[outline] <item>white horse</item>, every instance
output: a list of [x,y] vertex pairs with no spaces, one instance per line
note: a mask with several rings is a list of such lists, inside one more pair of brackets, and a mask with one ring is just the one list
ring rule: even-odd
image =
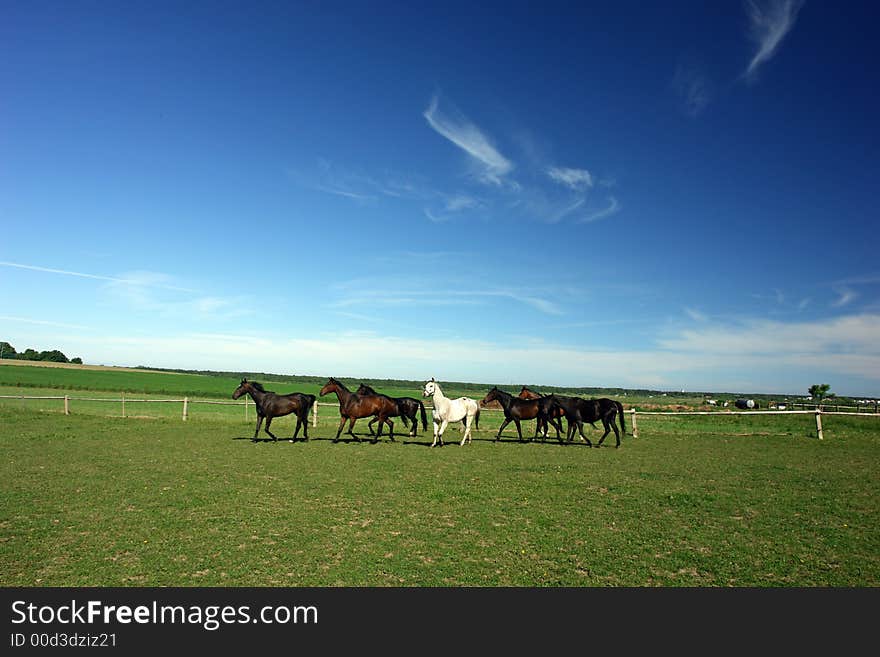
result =
[[464,445],[466,441],[471,443],[471,425],[478,426],[480,408],[478,402],[468,397],[461,397],[453,400],[445,397],[438,384],[433,378],[426,382],[423,393],[424,397],[433,396],[433,427],[434,441],[431,446],[443,445],[442,436],[449,422],[456,422],[461,421],[464,428],[464,434],[460,446]]

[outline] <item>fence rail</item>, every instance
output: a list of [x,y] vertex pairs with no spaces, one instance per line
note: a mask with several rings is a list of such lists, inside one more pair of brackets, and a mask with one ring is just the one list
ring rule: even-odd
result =
[[[826,415],[880,417],[880,413],[876,412],[870,413],[860,412],[860,408],[855,412],[821,410],[821,405],[812,410],[762,410],[740,411],[725,410],[711,411],[638,411],[634,408],[623,411],[631,416],[632,436],[638,438],[637,416],[715,416],[724,417],[738,415],[815,415],[818,439],[824,439],[821,416]],[[128,398],[123,394],[120,398],[102,397],[42,396],[14,395],[0,395],[0,399],[39,400],[53,400],[64,401],[64,415],[70,415],[70,402],[75,401],[121,403],[122,417],[126,416],[125,403],[183,403],[182,420],[187,421],[189,404],[240,406],[244,408],[245,420],[248,420],[248,408],[254,404],[245,396],[242,401],[191,399],[187,397],[180,399],[162,399]],[[338,403],[315,401],[312,410],[312,427],[317,426],[319,406],[338,407]],[[481,411],[500,412],[502,409],[490,408],[482,408]],[[434,406],[429,402],[425,404],[426,410],[431,410]]]

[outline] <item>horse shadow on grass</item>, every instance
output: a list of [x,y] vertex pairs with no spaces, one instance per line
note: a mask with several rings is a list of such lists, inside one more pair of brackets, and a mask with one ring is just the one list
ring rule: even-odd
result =
[[310,440],[299,436],[295,439],[287,437],[279,437],[277,441],[270,438],[259,437],[255,438],[252,436],[239,436],[232,439],[235,440],[249,441],[255,443],[272,443],[293,442],[297,443],[302,442],[307,442]]

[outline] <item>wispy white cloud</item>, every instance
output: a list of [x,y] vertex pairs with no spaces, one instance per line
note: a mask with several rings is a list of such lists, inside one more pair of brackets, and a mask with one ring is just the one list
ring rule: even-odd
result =
[[117,284],[139,286],[154,287],[183,292],[195,292],[195,290],[170,284],[170,278],[160,274],[141,272],[137,272],[131,276],[117,277],[78,272],[10,262],[0,261],[0,266],[16,268],[46,273],[106,281]]
[[[201,320],[208,319],[228,319],[245,316],[252,314],[248,300],[242,296],[228,297],[205,295],[194,296],[187,294],[167,294],[160,286],[149,282],[169,279],[168,275],[152,272],[132,272],[126,275],[127,280],[138,280],[144,283],[135,285],[110,282],[103,288],[111,303],[132,312],[143,313],[166,318],[181,318]],[[175,289],[166,287],[164,290]]]
[[620,209],[620,204],[614,196],[608,198],[609,205],[605,208],[581,218],[577,223],[590,223],[607,217],[616,214]]
[[848,305],[858,297],[858,293],[847,286],[843,285],[834,285],[833,290],[838,294],[838,298],[832,303],[832,307],[839,308]]
[[559,167],[552,166],[546,169],[546,173],[550,179],[558,183],[566,186],[575,191],[591,188],[594,184],[592,175],[588,170],[582,169]]
[[461,194],[446,197],[445,208],[451,212],[456,212],[477,207],[479,206],[479,201],[467,195]]
[[451,218],[447,215],[436,214],[426,207],[423,211],[424,215],[433,223],[446,223]]
[[0,316],[0,321],[4,321],[17,322],[36,325],[69,329],[80,330],[90,330],[90,327],[76,324],[65,323],[54,321],[20,317],[12,316]]
[[495,288],[455,289],[438,287],[432,284],[423,287],[415,285],[402,289],[387,285],[380,285],[375,282],[354,281],[337,285],[336,289],[342,293],[340,297],[328,305],[332,308],[344,308],[381,305],[388,306],[410,305],[417,306],[464,306],[485,305],[493,299],[509,299],[545,314],[554,315],[564,314],[559,304],[528,289]]
[[684,310],[685,314],[693,320],[697,322],[704,322],[708,321],[708,317],[703,313],[697,310],[692,308],[686,307]]
[[503,177],[513,169],[513,163],[498,151],[485,134],[466,117],[452,107],[442,111],[439,107],[439,96],[434,94],[423,115],[433,129],[441,135],[466,152],[481,168],[479,178],[484,182],[500,186]]
[[675,72],[672,83],[672,88],[678,97],[682,111],[689,116],[694,118],[700,115],[710,103],[712,94],[711,85],[708,79],[700,69],[693,66],[687,66],[679,64]]
[[736,354],[762,356],[777,354],[827,356],[836,354],[857,353],[880,358],[880,344],[876,339],[880,332],[880,314],[863,314],[809,322],[786,322],[771,320],[747,320],[726,324],[715,323],[696,329],[690,328],[677,332],[674,336],[661,339],[659,343],[663,348],[686,352],[697,352],[711,354]]
[[376,201],[376,195],[365,194],[338,187],[333,187],[319,184],[314,186],[316,190],[326,192],[331,194],[345,197],[360,201]]
[[745,8],[749,21],[749,37],[755,44],[756,50],[744,74],[748,77],[753,77],[761,65],[773,57],[785,36],[790,32],[804,3],[802,0],[747,0]]

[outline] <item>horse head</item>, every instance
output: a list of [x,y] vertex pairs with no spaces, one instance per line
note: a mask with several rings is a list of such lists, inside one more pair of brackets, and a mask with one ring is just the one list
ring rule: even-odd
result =
[[428,397],[433,395],[438,388],[438,387],[433,377],[430,381],[426,382],[423,392],[423,397]]
[[248,391],[249,383],[246,378],[243,378],[240,383],[239,387],[234,391],[232,395],[232,399],[236,400]]
[[533,391],[529,388],[527,386],[523,386],[518,396],[524,399],[535,399],[543,396]]
[[498,399],[499,397],[498,393],[499,393],[497,386],[493,386],[493,387],[487,394],[480,403],[483,405],[487,404]]

